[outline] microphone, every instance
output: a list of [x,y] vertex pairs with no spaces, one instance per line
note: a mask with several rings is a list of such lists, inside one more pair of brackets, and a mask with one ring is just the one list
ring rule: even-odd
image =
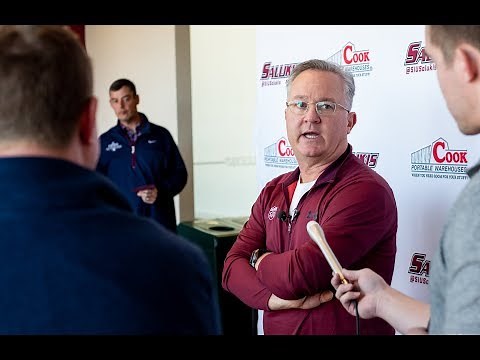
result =
[[277,217],[279,219],[283,222],[286,222],[288,218],[287,213],[284,211],[282,210],[278,212]]
[[322,228],[317,222],[312,220],[308,222],[306,226],[308,234],[311,238],[319,247],[323,254],[327,260],[333,272],[339,275],[342,283],[348,284],[348,282],[341,271],[342,268],[336,257],[330,247],[326,240],[325,235]]
[[297,216],[298,218],[299,212],[300,214],[299,210],[296,209],[298,208],[295,208],[292,215],[292,222]]

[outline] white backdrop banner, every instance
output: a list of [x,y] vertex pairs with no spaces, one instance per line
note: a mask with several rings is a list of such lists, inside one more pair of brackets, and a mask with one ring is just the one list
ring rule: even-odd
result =
[[[335,62],[354,75],[356,90],[352,111],[357,112],[357,123],[348,138],[355,154],[387,180],[395,194],[398,210],[397,254],[392,286],[417,299],[429,302],[428,286],[430,263],[439,240],[448,210],[468,179],[464,169],[475,164],[480,147],[473,138],[461,134],[447,109],[436,79],[436,66],[425,53],[424,26],[412,25],[399,26],[361,25],[350,26],[326,25],[322,26],[257,26],[257,65],[256,148],[257,182],[260,190],[271,178],[296,168],[297,163],[287,139],[284,114],[286,97],[286,79],[297,63],[313,58],[324,59]],[[263,333],[261,311],[259,317],[259,334]]]

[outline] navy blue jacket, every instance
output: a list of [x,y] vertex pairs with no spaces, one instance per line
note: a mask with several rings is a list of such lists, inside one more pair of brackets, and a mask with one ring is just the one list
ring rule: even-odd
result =
[[[126,133],[122,128],[118,120],[116,125],[100,136],[101,155],[97,166],[97,170],[111,179],[125,195],[133,207],[135,213],[152,218],[175,232],[177,227],[174,203],[174,196],[180,193],[186,184],[188,175],[184,162],[177,146],[167,128],[150,123],[144,114],[139,113],[142,118],[140,129],[141,134],[133,145]],[[143,186],[154,184],[158,191],[157,199],[153,205],[144,203],[140,197],[136,195],[138,189]]]
[[135,215],[126,199],[108,179],[97,173],[63,160],[48,158],[0,158],[0,226],[2,233],[0,244],[0,334],[191,334],[195,335],[218,334],[220,330],[219,311],[213,279],[207,259],[201,249],[150,219]]

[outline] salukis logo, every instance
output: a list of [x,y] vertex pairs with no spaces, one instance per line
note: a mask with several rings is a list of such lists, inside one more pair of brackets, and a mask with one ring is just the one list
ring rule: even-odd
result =
[[353,156],[354,155],[360,159],[363,163],[371,168],[375,168],[378,162],[379,153],[367,152],[353,152]]
[[421,41],[417,41],[409,44],[406,51],[405,62],[404,61],[405,70],[407,75],[409,74],[428,71],[436,70],[436,65],[433,61],[427,54],[425,51],[425,47],[423,46]]
[[286,79],[291,73],[294,68],[298,63],[283,64],[277,65],[272,65],[272,62],[264,62],[262,69],[262,73],[260,78],[262,87],[266,86],[279,85],[283,83],[282,79]]
[[428,285],[430,266],[430,260],[426,260],[426,254],[420,253],[414,253],[411,258],[411,260],[408,272],[410,274],[410,282],[418,283]]

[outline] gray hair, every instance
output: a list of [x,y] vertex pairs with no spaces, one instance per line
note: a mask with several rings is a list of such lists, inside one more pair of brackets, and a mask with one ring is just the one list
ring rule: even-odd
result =
[[314,70],[329,72],[336,74],[343,80],[344,86],[344,93],[346,100],[346,106],[350,111],[353,103],[353,99],[355,92],[355,84],[354,79],[351,73],[345,71],[338,65],[334,63],[324,60],[318,59],[312,59],[300,63],[296,65],[288,78],[286,82],[287,88],[287,94],[290,94],[291,85],[297,76],[304,71],[313,69]]

